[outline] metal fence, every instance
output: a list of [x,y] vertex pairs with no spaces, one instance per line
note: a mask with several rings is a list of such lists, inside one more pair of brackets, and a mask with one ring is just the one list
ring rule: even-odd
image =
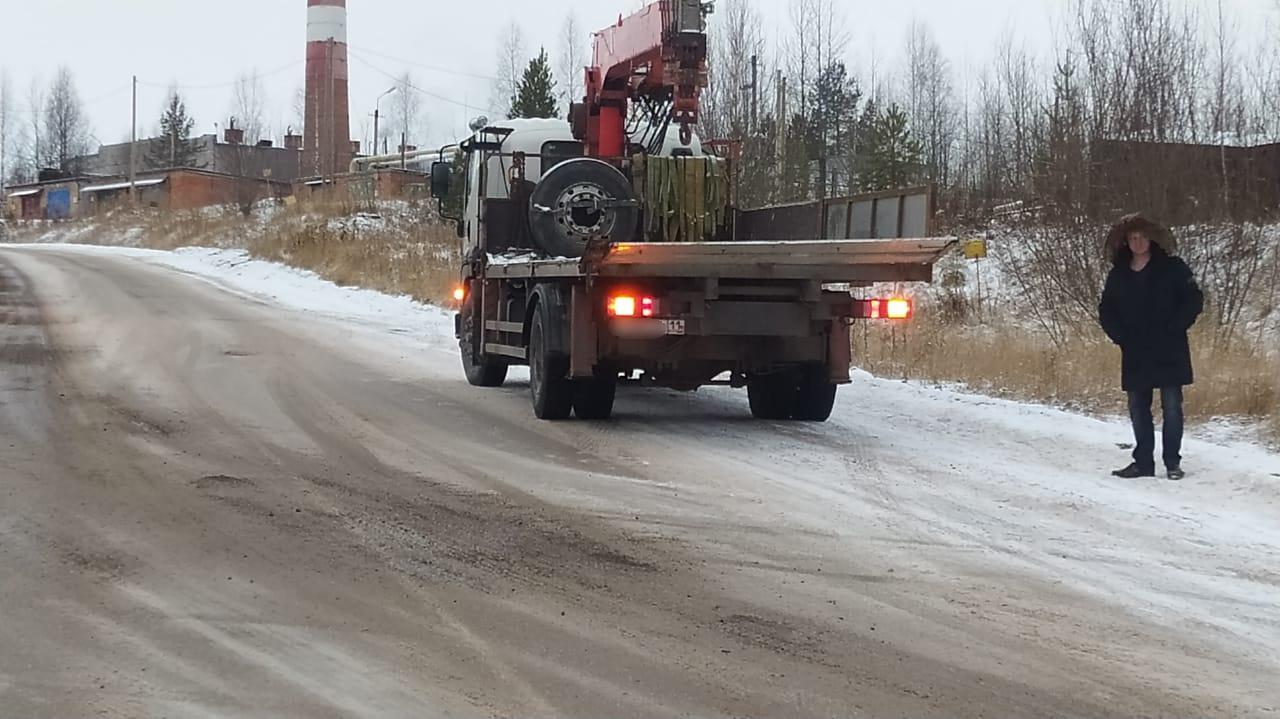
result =
[[736,214],[735,239],[744,241],[759,240],[775,240],[923,238],[933,236],[934,189],[931,185],[912,188],[795,204],[774,206],[741,211]]

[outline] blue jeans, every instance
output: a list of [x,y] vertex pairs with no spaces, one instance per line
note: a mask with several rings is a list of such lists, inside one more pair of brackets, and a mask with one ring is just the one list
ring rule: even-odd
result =
[[[1129,392],[1129,410],[1136,441],[1133,457],[1134,461],[1142,470],[1154,471],[1155,430],[1152,412],[1153,389]],[[1181,387],[1166,387],[1160,389],[1163,414],[1163,461],[1167,468],[1179,467],[1182,459],[1180,453],[1184,430],[1183,391]]]

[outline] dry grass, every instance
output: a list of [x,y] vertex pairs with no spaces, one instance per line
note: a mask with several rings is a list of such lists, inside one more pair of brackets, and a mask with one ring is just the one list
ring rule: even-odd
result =
[[[854,328],[854,362],[877,375],[930,381],[960,383],[979,392],[1024,400],[1042,401],[1077,410],[1105,413],[1123,413],[1125,400],[1120,389],[1120,351],[1100,336],[1082,337],[1059,348],[1042,335],[1012,324],[1000,327],[946,323],[925,311],[909,325],[896,327],[864,325]],[[1239,341],[1226,350],[1214,350],[1207,328],[1192,333],[1193,357],[1198,381],[1187,392],[1187,413],[1193,419],[1231,417],[1265,425],[1275,440],[1280,441],[1280,352],[1264,352]]]
[[118,213],[77,223],[28,227],[15,232],[14,241],[38,241],[52,238],[88,244],[127,245],[166,250],[195,246],[246,250],[254,257],[313,271],[320,276],[342,286],[357,286],[394,294],[405,294],[425,302],[442,303],[449,299],[458,271],[459,243],[452,230],[435,219],[434,211],[426,205],[395,204],[386,206],[381,213],[359,212],[346,205],[312,205],[264,209],[250,218],[232,210]]
[[308,215],[289,217],[271,224],[264,232],[247,243],[247,249],[256,257],[310,270],[339,285],[363,287],[393,294],[406,294],[424,302],[443,303],[450,298],[458,273],[459,243],[450,228],[427,218],[387,222],[381,227],[368,216],[326,218]]

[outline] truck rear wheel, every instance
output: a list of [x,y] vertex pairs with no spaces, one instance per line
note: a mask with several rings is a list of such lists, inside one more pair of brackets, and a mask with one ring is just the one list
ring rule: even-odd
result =
[[528,358],[530,369],[530,389],[535,416],[544,420],[562,420],[568,418],[573,408],[573,386],[568,376],[569,363],[568,358],[554,352],[548,344],[546,324],[550,321],[544,304],[540,304],[534,313],[530,330],[530,338],[528,348]]
[[803,369],[800,375],[793,414],[793,418],[800,421],[823,422],[828,420],[833,411],[838,386],[831,382],[827,368],[821,365],[815,365]]
[[617,372],[597,371],[593,378],[573,380],[573,404],[575,413],[578,418],[586,420],[606,420],[611,417],[615,401],[618,379]]
[[750,408],[754,418],[764,420],[785,420],[791,418],[798,403],[798,386],[794,375],[788,371],[778,373],[753,376],[748,379],[748,395]]

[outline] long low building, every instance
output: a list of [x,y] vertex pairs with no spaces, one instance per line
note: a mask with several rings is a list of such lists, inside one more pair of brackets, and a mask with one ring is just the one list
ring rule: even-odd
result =
[[159,172],[147,173],[138,177],[135,183],[124,177],[82,176],[11,186],[5,192],[5,214],[17,220],[64,220],[88,217],[114,209],[128,207],[131,203],[131,188],[136,189],[138,206],[170,210],[182,210],[224,205],[248,205],[263,199],[288,197],[292,192],[291,183],[265,178],[240,177],[230,174],[190,168],[180,168]]

